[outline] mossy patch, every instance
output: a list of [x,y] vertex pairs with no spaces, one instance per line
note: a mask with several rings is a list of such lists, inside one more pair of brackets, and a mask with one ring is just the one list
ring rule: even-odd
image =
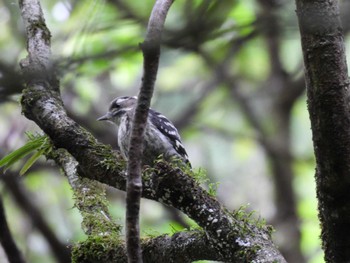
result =
[[106,263],[113,262],[126,262],[126,256],[125,246],[122,240],[119,239],[119,236],[113,235],[90,235],[85,241],[75,244],[72,250],[72,263],[84,262],[85,263],[90,263],[102,262]]

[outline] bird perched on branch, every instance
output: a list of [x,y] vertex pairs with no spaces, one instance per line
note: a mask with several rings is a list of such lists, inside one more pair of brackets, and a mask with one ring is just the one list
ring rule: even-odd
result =
[[[190,165],[186,151],[183,145],[179,134],[173,123],[160,113],[149,108],[149,111],[144,136],[144,146],[142,160],[142,164],[152,165],[155,160],[161,156],[168,161],[178,160],[190,166]],[[123,96],[114,99],[110,104],[108,112],[96,120],[101,121],[109,121],[117,125],[117,131],[118,143],[121,153],[125,160],[128,160],[129,143],[130,139],[133,119],[137,102],[137,97]]]

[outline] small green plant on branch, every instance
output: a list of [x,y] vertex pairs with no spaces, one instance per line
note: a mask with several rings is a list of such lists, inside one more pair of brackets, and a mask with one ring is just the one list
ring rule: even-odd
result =
[[49,154],[52,150],[52,145],[47,135],[33,134],[29,133],[25,133],[28,137],[28,142],[23,146],[7,155],[0,160],[0,168],[4,168],[5,171],[15,164],[17,162],[23,159],[30,154],[32,154],[30,158],[25,162],[20,171],[20,175],[24,175],[41,156]]

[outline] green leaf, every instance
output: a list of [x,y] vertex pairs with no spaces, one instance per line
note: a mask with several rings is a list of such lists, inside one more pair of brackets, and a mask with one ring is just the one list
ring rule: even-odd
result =
[[39,137],[30,137],[30,141],[20,148],[12,152],[4,157],[0,160],[0,168],[3,167],[7,169],[16,162],[20,160],[32,152],[42,147],[42,148],[47,150],[49,148],[45,145],[48,143],[47,140],[47,136],[41,136]]
[[23,166],[19,173],[20,175],[21,176],[25,174],[28,170],[43,154],[46,150],[45,148],[41,148],[43,149],[39,150],[30,157]]

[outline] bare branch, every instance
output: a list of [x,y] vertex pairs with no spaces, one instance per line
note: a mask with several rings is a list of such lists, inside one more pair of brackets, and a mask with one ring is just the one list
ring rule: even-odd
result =
[[18,248],[12,236],[7,222],[4,208],[2,198],[0,195],[0,242],[5,252],[10,263],[23,263],[27,262],[25,261],[21,252]]
[[0,61],[0,103],[4,102],[4,101],[8,100],[11,95],[20,93],[24,86],[23,85],[23,81],[22,77],[19,72],[15,71],[15,66],[7,64],[7,63]]
[[139,235],[139,215],[140,201],[142,189],[141,172],[141,159],[143,148],[143,135],[145,130],[151,98],[153,94],[154,86],[157,74],[160,54],[160,43],[161,35],[167,13],[173,1],[171,0],[157,0],[154,6],[148,25],[145,41],[141,45],[144,58],[144,70],[141,87],[135,112],[130,140],[130,145],[128,161],[128,173],[126,203],[126,232],[127,250],[129,262],[142,262],[141,249]]
[[57,80],[52,67],[50,43],[51,43],[51,34],[46,26],[45,21],[39,0],[19,0],[22,18],[26,28],[28,57],[22,60],[20,64],[24,74],[30,82],[33,77],[37,83],[43,83],[48,82],[52,85],[50,87],[56,91],[59,91],[58,79]]

